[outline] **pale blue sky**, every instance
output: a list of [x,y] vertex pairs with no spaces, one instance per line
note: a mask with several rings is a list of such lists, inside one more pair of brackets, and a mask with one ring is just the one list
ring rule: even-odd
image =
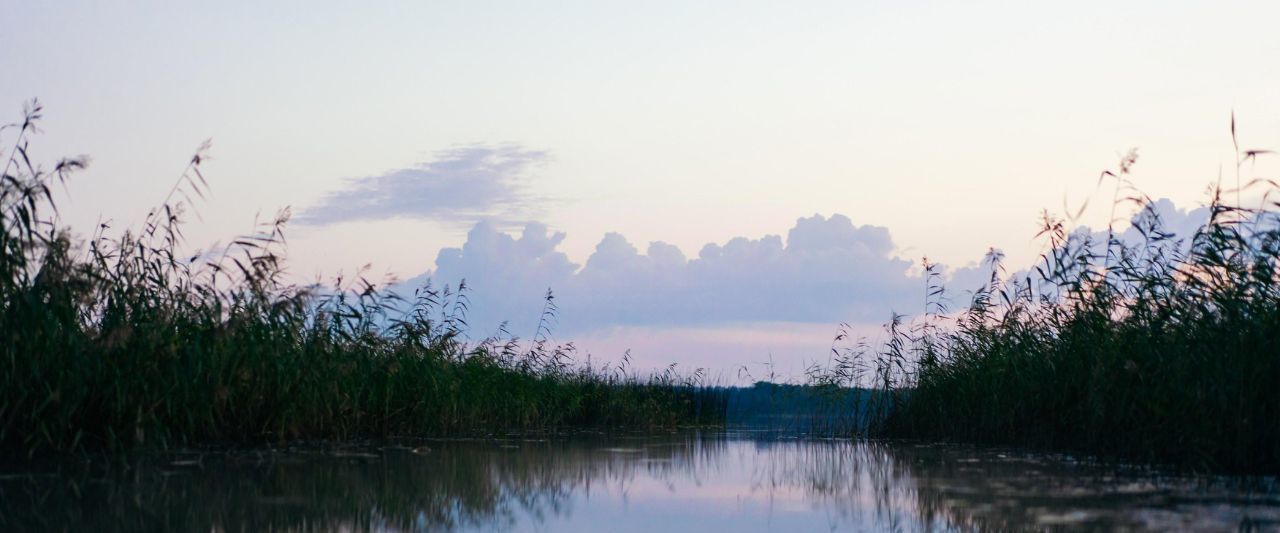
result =
[[923,255],[961,266],[996,245],[1024,264],[1038,251],[1031,239],[1040,208],[1060,210],[1065,196],[1076,203],[1092,190],[1097,174],[1131,146],[1142,150],[1135,181],[1150,194],[1193,208],[1206,186],[1233,163],[1227,121],[1234,108],[1244,145],[1280,148],[1280,41],[1275,32],[1280,2],[527,2],[4,2],[0,4],[0,112],[15,119],[25,98],[40,97],[48,109],[44,135],[32,147],[46,161],[65,154],[90,154],[94,165],[70,186],[63,217],[85,230],[101,216],[126,227],[162,199],[194,147],[212,137],[214,158],[205,167],[214,192],[187,235],[197,245],[249,231],[255,212],[314,209],[361,187],[432,174],[455,154],[489,148],[541,154],[536,160],[485,184],[508,187],[502,201],[443,212],[426,201],[418,214],[400,204],[395,218],[361,218],[295,227],[291,234],[292,270],[302,278],[372,265],[408,278],[433,269],[440,249],[461,246],[471,225],[487,216],[514,233],[531,220],[565,234],[557,249],[582,266],[607,232],[617,232],[643,251],[651,241],[665,241],[693,259],[707,243],[785,234],[802,216],[844,214],[855,224],[889,228],[897,256],[915,260]]

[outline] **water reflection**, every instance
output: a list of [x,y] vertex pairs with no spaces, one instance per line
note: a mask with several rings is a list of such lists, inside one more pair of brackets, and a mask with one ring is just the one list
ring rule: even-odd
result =
[[123,465],[99,461],[43,466],[9,466],[0,479],[0,530],[384,530],[515,531],[885,530],[920,531],[1042,529],[1056,526],[1144,529],[1280,528],[1280,490],[1274,482],[1170,476],[1150,471],[1085,464],[1066,457],[952,446],[787,438],[763,432],[738,431],[635,436],[578,436],[574,438],[428,441],[266,450],[170,453],[143,457]]

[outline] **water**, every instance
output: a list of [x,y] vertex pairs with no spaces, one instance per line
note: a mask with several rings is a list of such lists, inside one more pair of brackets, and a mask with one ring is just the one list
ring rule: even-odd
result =
[[1280,488],[1274,480],[1246,480],[1171,475],[1148,469],[1093,464],[1058,455],[959,446],[788,438],[765,432],[733,431],[609,437],[588,435],[553,439],[436,440],[395,443],[297,446],[281,449],[186,451],[151,454],[121,464],[102,460],[41,466],[9,465],[0,476],[0,531],[55,530],[86,531],[141,530],[217,531],[268,530],[625,531],[786,531],[1102,529],[1159,530],[1280,529]]

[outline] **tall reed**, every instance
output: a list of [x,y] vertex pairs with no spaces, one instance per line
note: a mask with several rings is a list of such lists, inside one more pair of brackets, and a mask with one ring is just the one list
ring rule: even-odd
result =
[[[702,373],[684,377],[672,371],[645,377],[625,368],[603,368],[573,363],[573,345],[553,345],[544,326],[528,344],[506,335],[469,343],[466,338],[467,291],[423,287],[410,298],[389,293],[362,277],[336,281],[331,288],[289,284],[282,265],[288,210],[221,250],[183,256],[183,210],[208,187],[201,173],[204,151],[197,152],[162,205],[147,216],[140,229],[109,238],[106,224],[81,245],[58,223],[51,185],[86,165],[84,158],[63,160],[47,171],[33,162],[27,149],[43,109],[33,101],[21,121],[2,131],[14,137],[0,186],[0,448],[26,453],[216,441],[419,434],[433,435],[616,426],[645,427],[716,421],[724,406],[717,393],[701,387]],[[547,314],[556,312],[549,292]]]
[[[1129,153],[1116,170],[1104,172],[1100,179],[1115,185],[1112,213],[1134,204],[1141,208],[1127,233],[1113,221],[1104,235],[1069,230],[1068,221],[1045,215],[1041,236],[1049,242],[1035,269],[1012,275],[1004,270],[999,252],[987,255],[991,276],[961,312],[939,320],[933,311],[916,327],[891,331],[891,347],[874,353],[881,385],[892,399],[879,428],[888,435],[1058,447],[1132,459],[1177,463],[1202,469],[1280,473],[1280,328],[1280,214],[1273,198],[1280,188],[1274,181],[1258,179],[1228,189],[1221,184],[1211,189],[1208,220],[1190,235],[1174,235],[1164,224],[1150,199],[1136,190],[1129,178],[1137,154]],[[1241,191],[1262,197],[1258,207],[1240,206]],[[1240,166],[1269,152],[1240,151]]]

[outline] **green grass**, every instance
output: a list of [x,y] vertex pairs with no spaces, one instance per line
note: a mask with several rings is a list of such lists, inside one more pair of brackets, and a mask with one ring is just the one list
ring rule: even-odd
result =
[[[466,342],[466,292],[422,288],[410,299],[387,293],[363,279],[335,282],[332,288],[287,284],[282,262],[286,213],[218,252],[182,256],[182,212],[205,188],[198,152],[163,205],[148,216],[140,229],[109,238],[105,225],[83,244],[58,225],[51,187],[85,165],[84,159],[66,159],[47,172],[30,160],[27,147],[42,110],[34,101],[22,120],[5,131],[14,139],[0,183],[0,440],[0,448],[27,454],[194,443],[390,435],[442,435],[612,427],[655,427],[718,421],[724,409],[720,393],[700,386],[701,373],[683,378],[670,371],[645,378],[623,368],[595,368],[572,363],[572,346],[552,346],[544,324],[527,344],[509,336]],[[547,314],[555,312],[549,294]]]
[[[1095,241],[1068,233],[1065,222],[1045,216],[1044,233],[1049,246],[1035,270],[1021,277],[1003,272],[998,252],[988,256],[992,272],[990,283],[975,292],[970,306],[949,321],[933,311],[914,327],[894,331],[896,347],[872,353],[878,382],[894,392],[893,407],[877,429],[885,435],[1020,444],[1077,450],[1125,459],[1174,463],[1204,470],[1280,473],[1280,276],[1280,217],[1271,198],[1280,188],[1262,179],[1226,191],[1221,185],[1211,192],[1211,219],[1191,235],[1173,236],[1162,225],[1147,198],[1135,191],[1128,179],[1132,153],[1117,171],[1102,175],[1116,184],[1115,207],[1136,203],[1146,209],[1136,228],[1142,239],[1122,239],[1114,228]],[[1240,189],[1262,195],[1257,209],[1239,206]],[[932,303],[941,291],[928,276]],[[1260,153],[1242,151],[1242,166]]]

